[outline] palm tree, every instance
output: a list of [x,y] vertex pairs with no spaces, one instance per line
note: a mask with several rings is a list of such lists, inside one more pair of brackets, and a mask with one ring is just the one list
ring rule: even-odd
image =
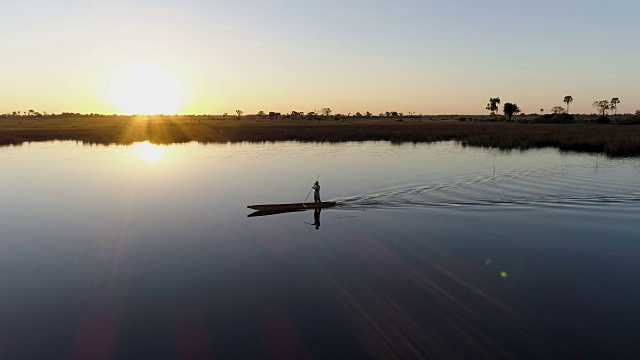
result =
[[542,107],[540,110],[541,113],[544,113],[544,109]]
[[567,104],[567,113],[569,113],[569,106],[570,104],[573,100],[572,96],[568,95],[570,96],[565,96],[563,102]]
[[613,97],[615,98],[612,98],[610,107],[614,110],[614,115],[617,115],[617,104],[621,103],[618,97]]

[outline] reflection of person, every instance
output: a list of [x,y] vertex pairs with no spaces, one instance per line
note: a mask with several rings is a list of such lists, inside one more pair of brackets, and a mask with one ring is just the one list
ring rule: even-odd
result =
[[321,208],[318,208],[314,209],[314,224],[311,224],[316,226],[316,229],[319,229],[320,225],[320,218]]
[[316,181],[312,188],[315,190],[314,193],[314,201],[315,203],[319,203],[321,202],[320,195],[320,186],[318,181]]

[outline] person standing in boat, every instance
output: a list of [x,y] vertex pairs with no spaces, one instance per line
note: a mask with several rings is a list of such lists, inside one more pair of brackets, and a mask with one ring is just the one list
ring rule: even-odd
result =
[[320,186],[318,181],[316,181],[313,186],[312,188],[315,190],[314,193],[314,201],[315,203],[319,203],[321,202],[320,195]]

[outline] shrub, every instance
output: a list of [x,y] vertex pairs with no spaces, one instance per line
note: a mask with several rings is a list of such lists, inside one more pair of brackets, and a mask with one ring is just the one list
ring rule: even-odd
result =
[[621,122],[618,122],[622,125],[640,125],[640,114],[636,114],[638,115],[632,115],[625,118],[619,121]]
[[570,114],[565,113],[557,114],[546,114],[541,116],[533,121],[534,123],[545,124],[569,124],[574,122],[574,116]]
[[606,116],[601,116],[595,121],[599,124],[608,124],[610,123],[610,119]]
[[464,117],[461,117],[457,120],[461,121],[465,121],[468,120]]

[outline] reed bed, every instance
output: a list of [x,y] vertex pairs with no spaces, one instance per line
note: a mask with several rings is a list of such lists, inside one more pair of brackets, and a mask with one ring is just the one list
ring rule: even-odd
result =
[[19,145],[26,142],[68,140],[91,144],[129,144],[141,141],[149,141],[156,144],[169,144],[195,141],[202,143],[297,141],[306,142],[387,141],[394,143],[417,143],[421,142],[456,141],[465,146],[473,146],[506,149],[523,149],[553,147],[561,150],[600,153],[613,157],[640,156],[640,126],[601,125],[593,124],[534,124],[471,122],[444,120],[434,121],[416,118],[398,119],[301,119],[218,118],[166,117],[115,117],[93,118],[57,118],[10,118],[0,119],[0,145]]

